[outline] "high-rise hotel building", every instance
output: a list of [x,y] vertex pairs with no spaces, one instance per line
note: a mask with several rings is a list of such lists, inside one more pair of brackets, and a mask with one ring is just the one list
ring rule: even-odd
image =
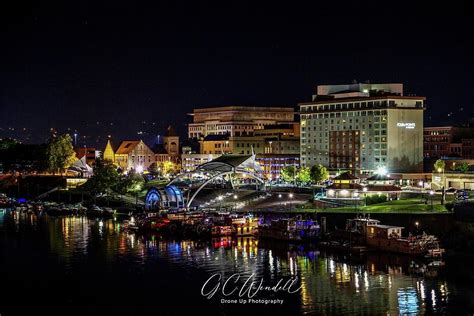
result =
[[322,164],[332,171],[343,170],[350,170],[355,174],[373,173],[378,168],[385,168],[390,172],[421,172],[423,168],[423,125],[424,97],[403,95],[403,84],[380,84],[356,83],[345,85],[322,85],[317,87],[317,94],[313,95],[312,102],[300,103],[301,125],[300,147],[301,153],[301,164],[309,167],[316,164]]

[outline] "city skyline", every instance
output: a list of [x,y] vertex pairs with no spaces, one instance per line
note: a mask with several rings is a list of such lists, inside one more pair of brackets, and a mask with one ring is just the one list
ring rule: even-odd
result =
[[455,2],[447,7],[432,3],[428,12],[424,5],[399,2],[386,10],[380,9],[376,2],[345,4],[324,4],[288,9],[274,5],[270,7],[226,4],[218,8],[209,9],[199,5],[157,5],[150,7],[114,3],[109,5],[85,3],[72,8],[64,4],[39,4],[27,9],[19,4],[4,11],[2,34],[8,44],[2,51],[3,71],[0,77],[1,88],[0,111],[0,137],[15,137],[22,141],[35,143],[47,141],[49,128],[79,134],[78,145],[103,146],[109,134],[118,139],[142,138],[148,143],[172,124],[183,137],[191,118],[186,115],[196,108],[232,105],[297,107],[297,103],[310,101],[317,85],[349,83],[355,79],[361,82],[403,82],[408,89],[406,93],[426,96],[425,126],[468,121],[473,115],[472,94],[468,88],[473,85],[472,68],[472,21],[464,9],[464,2]]

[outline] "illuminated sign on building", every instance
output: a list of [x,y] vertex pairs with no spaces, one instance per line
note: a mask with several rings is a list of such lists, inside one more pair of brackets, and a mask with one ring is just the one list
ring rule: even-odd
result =
[[414,129],[416,125],[415,123],[398,122],[397,125],[397,127],[403,127],[407,129]]

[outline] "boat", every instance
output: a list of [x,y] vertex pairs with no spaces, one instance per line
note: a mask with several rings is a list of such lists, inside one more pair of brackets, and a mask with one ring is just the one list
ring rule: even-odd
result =
[[94,205],[88,209],[87,210],[86,212],[87,216],[93,217],[110,218],[114,216],[116,212],[116,211],[111,208],[107,207],[104,207],[102,208],[98,206]]
[[211,236],[213,237],[217,237],[230,236],[232,233],[232,226],[226,225],[212,225],[211,228]]
[[420,235],[414,235],[410,234],[406,237],[402,237],[402,231],[405,227],[388,225],[382,225],[379,220],[364,218],[347,219],[346,230],[346,239],[349,238],[350,243],[360,244],[364,244],[371,248],[386,251],[430,258],[437,258],[442,256],[445,251],[440,245],[438,237],[424,233]]
[[251,216],[241,216],[233,215],[228,218],[228,224],[230,224],[232,228],[232,234],[236,237],[241,237],[252,236],[256,235],[258,231],[258,227],[259,219],[255,217]]
[[320,235],[320,227],[317,221],[311,220],[306,220],[294,218],[289,218],[285,219],[272,220],[269,224],[262,224],[258,226],[258,237],[265,238],[288,241],[307,241],[316,240]]

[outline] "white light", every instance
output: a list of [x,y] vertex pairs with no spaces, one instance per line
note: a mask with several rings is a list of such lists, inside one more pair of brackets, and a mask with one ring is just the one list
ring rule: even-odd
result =
[[397,125],[397,127],[403,127],[407,129],[414,129],[416,126],[416,124],[412,122],[406,123],[408,122],[398,122]]
[[236,195],[234,195],[233,198],[236,199],[239,197]]
[[367,192],[367,187],[364,187],[363,190],[363,192]]
[[293,198],[293,193],[290,193],[289,196],[291,198]]
[[282,194],[280,194],[279,193],[278,198],[282,198]]
[[136,172],[138,173],[142,173],[143,171],[144,170],[142,165],[138,165],[136,168]]
[[223,196],[218,196],[218,200],[220,201],[223,200]]
[[434,195],[434,191],[431,190],[429,193],[430,195]]
[[382,166],[380,167],[378,167],[378,169],[376,171],[377,174],[380,175],[384,176],[387,175],[387,171],[386,167]]
[[421,188],[423,185],[423,181],[419,181],[418,184]]
[[328,195],[334,195],[334,190],[330,189],[332,190],[328,190]]
[[345,196],[346,195],[348,194],[348,190],[341,190],[341,195]]

